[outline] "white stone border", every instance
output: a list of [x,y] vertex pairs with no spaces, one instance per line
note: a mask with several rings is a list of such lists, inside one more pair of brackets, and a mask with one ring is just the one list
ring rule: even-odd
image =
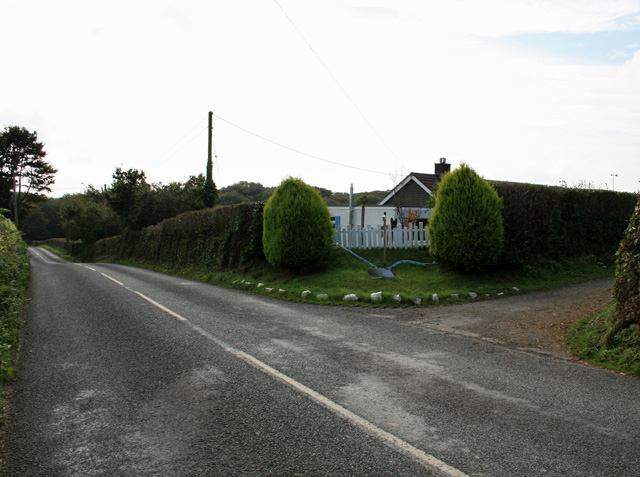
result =
[[[383,291],[371,293],[369,301],[374,304],[383,302],[384,296]],[[359,297],[353,293],[343,295],[343,301],[352,302],[359,301]],[[265,284],[260,282],[255,286],[259,289],[263,289],[268,293],[272,293],[276,288],[266,286]],[[238,284],[252,287],[255,283],[242,279],[232,281],[233,285]],[[410,297],[408,302],[418,306],[422,305],[423,297]],[[391,296],[394,303],[401,304],[404,300],[400,294],[396,294]],[[316,299],[325,301],[329,299],[329,295],[325,293],[314,294]],[[440,296],[436,293],[431,294],[431,302],[434,304],[440,304]],[[450,293],[451,301],[461,301],[462,299],[459,293]],[[308,298],[312,296],[311,290],[304,290],[300,295],[301,298]],[[468,292],[467,297],[472,300],[476,300],[479,295],[475,292]],[[510,291],[517,293],[521,291],[518,287],[512,286]],[[505,295],[505,291],[500,291],[495,294],[497,298]],[[278,293],[282,294],[286,293],[286,289],[278,288]],[[484,297],[491,298],[492,293],[486,293]]]

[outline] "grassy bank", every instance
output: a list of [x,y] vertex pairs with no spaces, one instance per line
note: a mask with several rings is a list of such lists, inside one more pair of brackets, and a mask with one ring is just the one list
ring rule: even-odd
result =
[[606,310],[593,316],[582,318],[568,331],[567,338],[571,353],[596,366],[608,369],[619,373],[640,376],[640,328],[636,325],[623,329],[618,328],[615,313],[615,306],[613,302]]
[[[24,303],[29,279],[29,263],[26,246],[19,233],[8,219],[0,217],[0,397],[0,401],[4,398],[4,384],[14,376],[13,362],[15,358],[17,338],[22,316]],[[0,402],[0,409],[4,408]]]
[[[213,271],[198,267],[180,268],[164,264],[135,261],[121,262],[128,264],[210,283],[249,291],[253,293],[275,296],[285,300],[342,305],[347,303],[342,298],[348,294],[355,294],[359,300],[349,304],[360,306],[372,306],[371,293],[382,292],[384,298],[376,306],[414,306],[413,298],[420,298],[423,306],[433,304],[433,295],[437,293],[439,305],[467,300],[497,298],[511,294],[556,288],[592,279],[614,276],[614,267],[606,265],[593,258],[574,259],[561,262],[553,261],[542,262],[520,269],[492,271],[479,274],[464,274],[433,265],[423,266],[411,264],[402,264],[395,267],[396,278],[371,278],[367,271],[371,266],[343,250],[333,249],[329,266],[321,270],[312,270],[296,274],[271,267],[265,262],[255,262],[250,265],[230,271]],[[385,263],[388,267],[399,260],[412,260],[424,263],[432,263],[432,259],[425,250],[388,250]],[[382,250],[358,251],[360,256],[379,267],[383,265]],[[399,304],[392,298],[398,294],[402,300]],[[311,292],[307,297],[300,296],[305,289]],[[317,295],[328,295],[324,299]],[[477,294],[473,299],[470,293]]]

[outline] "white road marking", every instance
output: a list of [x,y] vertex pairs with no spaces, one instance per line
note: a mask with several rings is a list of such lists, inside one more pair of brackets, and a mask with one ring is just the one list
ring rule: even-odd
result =
[[205,330],[185,319],[186,324],[204,337],[215,343],[224,350],[252,365],[265,373],[274,377],[287,384],[333,412],[345,418],[392,447],[411,457],[429,469],[438,471],[444,475],[451,477],[466,477],[466,474],[417,448],[396,436],[384,430],[305,385],[275,369],[251,355],[235,348],[218,339]]
[[165,312],[181,321],[185,322],[188,320],[187,319],[167,308],[155,301],[148,297],[136,291],[133,291],[134,293],[153,305]]
[[101,273],[102,276],[108,279],[125,288],[127,288],[123,283],[103,273]]
[[415,447],[396,436],[378,427],[372,423],[361,417],[310,388],[264,363],[250,355],[241,351],[236,351],[235,355],[259,368],[266,373],[274,376],[310,397],[313,400],[362,428],[370,434],[375,436],[405,454],[413,458],[431,470],[435,469],[445,475],[453,477],[465,477],[464,473],[452,467],[440,460]]
[[220,347],[226,352],[244,361],[265,373],[283,382],[309,397],[310,399],[351,422],[370,434],[381,440],[391,447],[412,458],[430,470],[434,470],[443,475],[450,477],[468,477],[463,472],[451,466],[431,455],[415,447],[398,437],[386,431],[303,384],[279,371],[249,354],[233,347],[221,340],[202,328],[150,298],[138,292],[127,287],[121,282],[105,274],[100,274],[106,278],[122,286],[176,319],[184,323],[201,335]]
[[37,249],[33,248],[32,247],[31,251],[35,254],[46,263],[49,264],[54,264],[54,262],[50,261],[41,253]]

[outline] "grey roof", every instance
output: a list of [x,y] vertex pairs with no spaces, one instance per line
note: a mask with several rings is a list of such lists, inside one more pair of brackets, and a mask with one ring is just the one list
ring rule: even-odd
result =
[[382,205],[394,205],[404,207],[424,207],[430,197],[435,196],[435,191],[437,187],[437,183],[441,180],[441,174],[428,174],[412,172],[397,185],[389,193],[380,203]]
[[437,183],[441,180],[442,176],[439,174],[431,174],[411,172],[410,175],[414,176],[417,179],[432,192],[436,192],[435,191],[437,187]]

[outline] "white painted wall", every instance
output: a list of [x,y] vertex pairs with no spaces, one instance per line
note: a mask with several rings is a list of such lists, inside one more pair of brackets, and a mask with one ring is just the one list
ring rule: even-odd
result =
[[[397,210],[395,206],[386,206],[372,205],[365,208],[365,221],[364,225],[374,227],[378,225],[382,225],[383,215],[386,212],[387,225],[392,218],[397,218]],[[335,219],[334,223],[338,223],[343,228],[348,225],[357,226],[361,225],[362,206],[354,206],[352,222],[350,225],[350,215],[348,206],[329,206],[331,216]],[[430,218],[432,209],[420,209],[421,212],[418,218]]]

